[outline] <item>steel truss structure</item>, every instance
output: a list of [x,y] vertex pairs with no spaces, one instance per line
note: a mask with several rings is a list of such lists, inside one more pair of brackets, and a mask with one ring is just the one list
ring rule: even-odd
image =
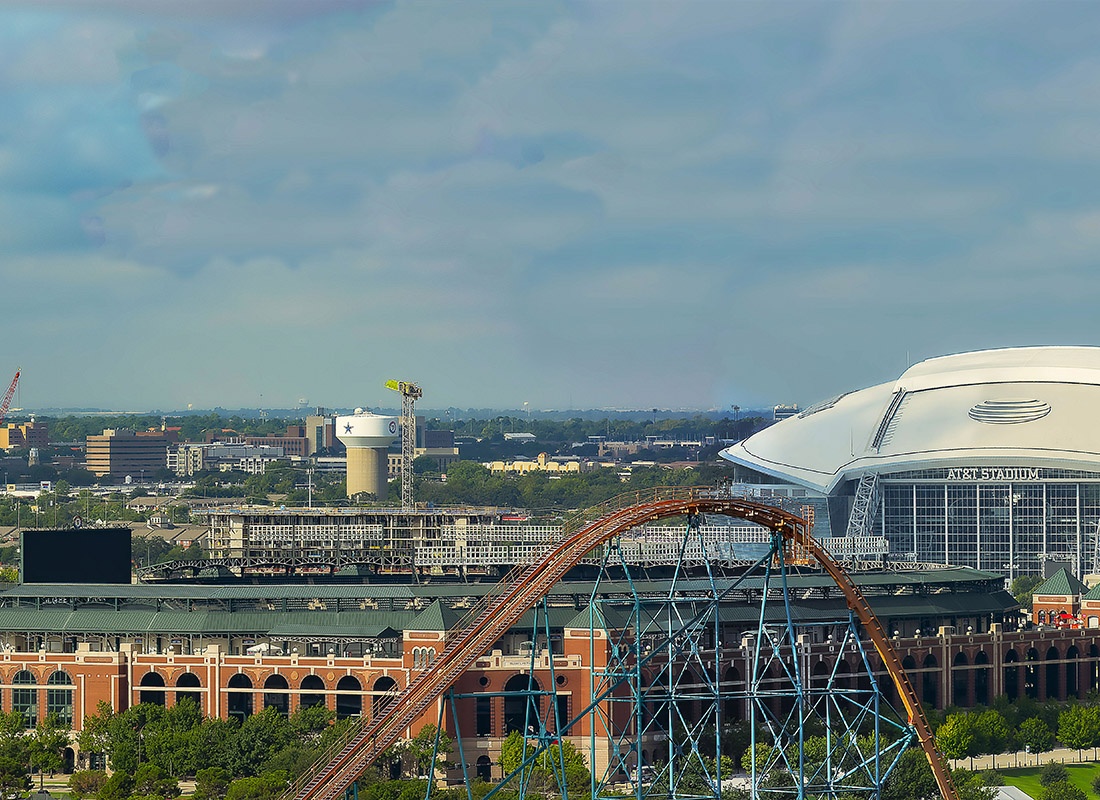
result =
[[[720,586],[708,561],[688,578],[682,558],[661,597],[635,592],[626,601],[605,599],[596,586],[589,605],[590,683],[587,706],[571,714],[534,682],[535,647],[532,651],[527,686],[513,695],[512,727],[524,737],[517,765],[492,792],[506,786],[528,795],[537,767],[554,779],[549,791],[568,800],[567,742],[573,731],[587,731],[592,797],[603,800],[628,789],[631,796],[692,800],[720,797],[735,769],[722,755],[723,738],[740,705],[747,706],[751,745],[750,790],[755,799],[781,795],[836,800],[844,793],[878,798],[884,780],[907,746],[917,743],[925,753],[944,800],[958,800],[953,782],[896,652],[863,595],[839,565],[809,534],[806,520],[794,512],[705,487],[659,489],[623,495],[575,517],[537,565],[516,568],[447,632],[445,648],[431,668],[422,672],[389,704],[354,728],[284,793],[287,800],[334,800],[439,700],[441,722],[449,705],[461,741],[453,687],[466,670],[529,610],[534,610],[533,641],[542,623],[550,643],[546,598],[557,581],[597,547],[604,547],[603,571],[632,575],[617,546],[621,535],[653,521],[687,517],[682,553],[697,539],[704,513],[756,521],[773,533],[756,563]],[[820,567],[843,593],[849,610],[838,645],[858,651],[859,677],[840,670],[840,654],[824,675],[806,667],[787,585],[787,572],[797,564]],[[743,680],[736,675],[719,637],[723,615],[737,605],[726,601],[743,581],[762,572],[767,579],[753,633],[740,643],[752,651],[752,668]],[[905,711],[904,724],[888,714],[859,634],[868,637],[889,675]],[[552,669],[556,653],[548,653],[540,667]],[[427,798],[435,783],[429,775]]]
[[[773,534],[765,552],[741,577],[763,574],[764,585],[755,628],[737,645],[750,652],[751,673],[744,682],[732,673],[722,640],[722,609],[742,580],[720,580],[712,564],[702,563],[702,577],[689,553],[703,545],[700,515],[692,515],[680,538],[680,551],[664,597],[637,591],[631,564],[615,539],[604,550],[601,577],[594,586],[589,605],[590,693],[581,711],[570,718],[555,691],[555,661],[565,653],[532,648],[527,686],[517,691],[470,694],[446,693],[436,732],[451,724],[469,800],[475,797],[464,741],[474,737],[458,713],[459,701],[504,696],[523,738],[522,759],[495,787],[479,796],[486,800],[507,787],[524,799],[533,785],[540,786],[535,796],[544,797],[546,780],[566,800],[571,789],[600,800],[617,800],[622,797],[718,800],[725,788],[741,785],[754,797],[837,798],[844,795],[874,798],[906,749],[917,741],[911,729],[884,700],[853,614],[834,621],[806,623],[792,618],[786,577],[790,558],[780,534]],[[810,627],[842,631],[834,643],[838,657],[831,666],[812,675],[804,642]],[[565,741],[576,741],[575,729],[587,728],[587,763],[607,765],[591,773],[590,786],[570,786]],[[751,761],[747,782],[728,755],[730,733],[746,709]],[[552,642],[546,598],[535,609],[530,641]],[[631,598],[604,594],[601,586],[609,572],[631,585]],[[533,677],[540,664],[549,668],[551,690],[541,689]],[[841,671],[844,653],[858,655],[859,672]],[[434,776],[429,776],[426,800],[433,796]]]

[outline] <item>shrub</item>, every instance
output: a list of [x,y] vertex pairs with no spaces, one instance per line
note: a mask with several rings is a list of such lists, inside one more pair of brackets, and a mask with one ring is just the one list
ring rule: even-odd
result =
[[1063,780],[1045,786],[1041,792],[1039,800],[1088,800],[1087,796],[1084,791],[1075,786],[1067,780]]
[[1057,784],[1068,782],[1069,778],[1068,770],[1064,764],[1051,760],[1044,765],[1040,773],[1040,784],[1045,787],[1050,787]]
[[101,770],[84,770],[75,772],[70,777],[68,783],[69,795],[72,800],[81,800],[95,796],[106,782],[108,778],[106,772]]
[[98,791],[96,797],[100,800],[128,800],[132,793],[133,785],[133,778],[127,773],[120,770],[112,774],[103,784]]

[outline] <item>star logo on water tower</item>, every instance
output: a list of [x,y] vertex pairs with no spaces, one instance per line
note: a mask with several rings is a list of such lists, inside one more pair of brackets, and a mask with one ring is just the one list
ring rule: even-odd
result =
[[345,424],[345,433],[351,433],[352,431],[352,426],[350,423],[346,423],[348,424]]

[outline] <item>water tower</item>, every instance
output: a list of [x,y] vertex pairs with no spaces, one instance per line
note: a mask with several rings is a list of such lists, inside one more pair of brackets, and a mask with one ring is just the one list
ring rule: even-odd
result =
[[388,457],[387,452],[389,445],[397,438],[399,431],[399,421],[397,417],[378,415],[357,407],[353,415],[336,417],[336,437],[347,447],[347,494],[350,499],[360,493],[370,493],[380,500],[387,498]]

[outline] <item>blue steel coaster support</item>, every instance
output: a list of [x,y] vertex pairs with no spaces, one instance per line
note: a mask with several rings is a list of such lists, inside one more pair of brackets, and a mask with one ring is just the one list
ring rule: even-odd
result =
[[[703,539],[698,518],[692,517],[679,540],[670,540],[676,560],[656,584],[645,581],[629,539],[614,538],[602,546],[602,560],[587,607],[589,686],[557,685],[556,674],[566,655],[555,652],[546,597],[533,610],[525,686],[520,690],[448,695],[464,778],[470,786],[460,723],[475,716],[456,713],[455,702],[502,697],[510,710],[506,715],[524,738],[518,765],[482,798],[489,800],[502,788],[515,789],[520,800],[536,788],[531,782],[538,766],[542,792],[550,775],[567,799],[565,742],[585,743],[593,800],[608,800],[628,794],[638,800],[717,800],[736,766],[721,758],[726,712],[745,702],[754,754],[749,779],[753,800],[788,797],[836,800],[845,794],[878,799],[882,784],[913,739],[911,729],[882,707],[872,665],[851,612],[842,619],[800,619],[786,579],[792,563],[782,537],[776,534],[752,564],[726,576],[716,575],[714,564],[737,555]],[[760,597],[754,633],[744,634],[740,643],[722,643],[723,610],[734,615],[743,602],[730,599],[737,592]],[[738,676],[722,681],[726,667],[734,677],[738,658],[747,664],[744,688],[737,687]],[[829,655],[821,658],[820,645],[828,642]],[[568,710],[559,692],[574,703]],[[812,658],[810,643],[819,645]]]
[[[752,646],[749,692],[753,756],[750,777],[753,797],[836,798],[846,794],[878,799],[884,781],[912,741],[911,729],[883,703],[874,670],[851,611],[844,620],[796,622],[787,580],[788,560],[781,538],[777,534],[772,546],[773,557],[765,567],[757,632]],[[811,669],[808,644],[824,639],[828,646],[828,658],[819,658]]]
[[[590,649],[593,707],[589,736],[594,798],[621,797],[625,783],[636,800],[651,796],[696,800],[719,797],[727,768],[723,767],[721,753],[723,706],[728,699],[721,684],[720,603],[744,576],[720,589],[711,564],[716,558],[701,535],[699,518],[693,514],[678,545],[672,577],[663,581],[660,592],[641,585],[619,539],[611,541],[605,550],[603,566],[590,600]],[[630,589],[629,598],[606,593],[602,586],[610,570],[623,576]]]
[[456,700],[457,696],[452,687],[447,693],[445,699],[445,705],[451,709],[452,728],[456,732],[455,741],[458,751],[458,756],[463,776],[463,784],[467,790],[468,800],[473,800],[472,787],[463,741]]

